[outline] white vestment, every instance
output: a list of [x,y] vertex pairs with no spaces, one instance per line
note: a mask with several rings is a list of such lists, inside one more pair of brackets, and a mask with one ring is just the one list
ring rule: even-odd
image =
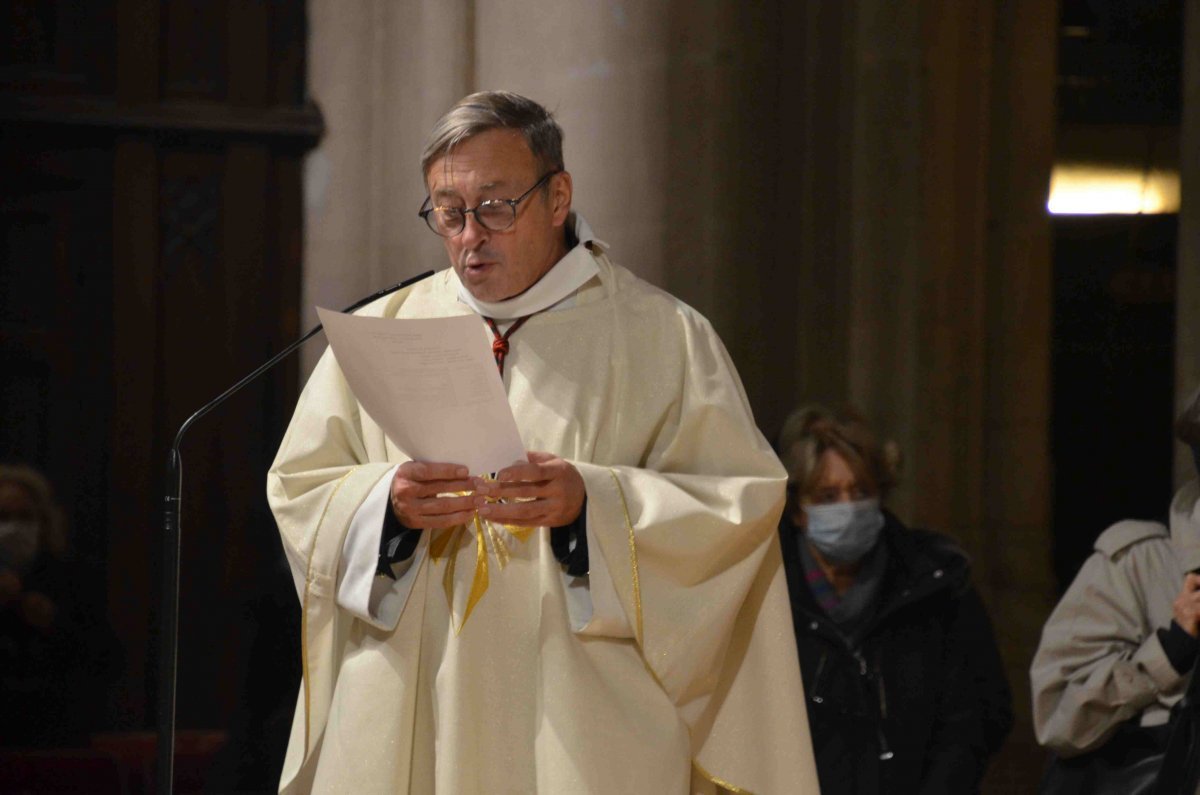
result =
[[[282,793],[646,793],[652,795],[719,792],[816,793],[818,789],[776,528],[784,497],[785,472],[756,427],[727,353],[704,317],[613,263],[595,246],[597,275],[576,291],[571,307],[533,316],[511,338],[503,381],[526,449],[551,452],[574,463],[587,489],[586,533],[591,561],[599,560],[614,599],[594,598],[597,612],[616,604],[615,615],[599,616],[573,630],[562,567],[551,552],[547,527],[516,535],[496,527],[478,544],[474,529],[423,533],[393,627],[364,621],[337,605],[339,559],[349,526],[379,480],[406,459],[357,403],[328,350],[310,378],[269,476],[267,492],[303,597],[303,681],[281,784]],[[457,298],[458,280],[449,269],[367,307],[363,314],[412,318],[472,314]],[[487,589],[478,592],[481,548]],[[479,596],[464,623],[465,604],[472,592]]]

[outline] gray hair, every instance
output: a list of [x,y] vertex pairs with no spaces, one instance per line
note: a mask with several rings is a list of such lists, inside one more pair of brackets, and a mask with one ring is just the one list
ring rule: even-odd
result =
[[505,91],[486,91],[472,94],[463,98],[436,123],[428,136],[420,164],[423,179],[434,161],[453,150],[455,146],[476,135],[492,129],[512,129],[521,132],[541,171],[545,172],[564,169],[562,150],[563,132],[548,110],[536,102],[520,95]]

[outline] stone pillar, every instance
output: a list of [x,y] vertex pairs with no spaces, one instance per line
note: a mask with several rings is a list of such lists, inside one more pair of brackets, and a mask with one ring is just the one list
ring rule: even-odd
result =
[[[309,89],[326,118],[327,132],[318,149],[308,156],[305,172],[305,238],[302,324],[306,329],[317,322],[314,305],[339,308],[372,291],[427,269],[444,267],[445,257],[441,244],[415,214],[424,195],[418,161],[426,132],[453,102],[473,89],[474,3],[425,0],[363,0],[353,3],[310,0]],[[311,371],[324,346],[314,343],[304,348],[303,373]]]
[[927,386],[920,382],[919,333],[927,318],[920,303],[923,261],[922,214],[923,152],[922,11],[920,3],[856,2],[854,25],[847,43],[852,49],[851,129],[845,131],[851,146],[848,258],[842,265],[848,272],[847,304],[841,314],[847,324],[847,378],[844,398],[864,412],[881,432],[898,443],[906,458],[904,484],[894,497],[893,508],[908,520],[917,520],[912,511],[914,490],[914,464],[919,468],[921,453],[914,435],[918,396]]
[[[478,2],[478,37],[476,51],[476,82],[482,87],[506,87],[531,96],[552,108],[566,132],[565,158],[574,177],[576,206],[611,245],[613,259],[700,309],[724,337],[756,409],[773,400],[789,402],[794,391],[773,389],[791,358],[795,307],[788,297],[790,278],[776,269],[774,237],[788,234],[804,212],[794,197],[780,197],[774,182],[780,153],[777,68],[782,38],[777,4],[746,4],[729,0],[700,4],[683,1],[599,4],[582,0],[548,0],[528,3]],[[791,202],[780,217],[776,211],[781,198]]]
[[977,553],[995,628],[1013,690],[1015,721],[1012,737],[989,771],[985,793],[1034,792],[1046,755],[1033,738],[1028,670],[1044,622],[1056,598],[1051,565],[1051,510],[1052,464],[1050,448],[1052,303],[1053,299],[1050,220],[1045,207],[1054,152],[1057,6],[1040,0],[998,0],[996,8],[992,55],[986,226],[986,276],[984,454],[982,473],[982,544]]
[[[1182,197],[1179,225],[1176,289],[1176,410],[1182,410],[1183,403],[1200,384],[1200,0],[1187,0],[1185,13],[1184,46],[1183,113],[1180,158]],[[1176,445],[1175,482],[1178,487],[1196,474],[1190,455],[1182,445]]]
[[505,88],[531,97],[551,109],[565,132],[564,157],[575,184],[575,206],[589,221],[600,238],[610,242],[614,259],[652,282],[661,284],[664,256],[662,237],[668,163],[667,40],[671,22],[667,3],[594,3],[581,0],[543,0],[521,3],[481,0],[476,4],[479,35],[476,40],[475,80],[481,89]]

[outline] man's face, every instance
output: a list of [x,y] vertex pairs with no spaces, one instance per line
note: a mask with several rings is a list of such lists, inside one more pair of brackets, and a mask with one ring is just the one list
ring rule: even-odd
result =
[[[507,230],[495,232],[480,225],[473,214],[467,216],[464,230],[456,236],[443,239],[452,266],[470,293],[481,301],[496,302],[519,295],[539,280],[566,252],[563,225],[570,209],[571,181],[569,174],[559,173],[518,205],[516,220]],[[520,131],[496,129],[478,134],[457,145],[450,154],[433,161],[425,176],[433,206],[451,206],[469,209],[488,199],[517,199],[543,176]]]

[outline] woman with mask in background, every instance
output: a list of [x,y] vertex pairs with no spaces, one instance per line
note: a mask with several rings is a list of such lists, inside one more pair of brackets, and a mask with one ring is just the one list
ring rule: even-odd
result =
[[100,568],[71,552],[63,516],[47,478],[28,466],[0,464],[0,704],[0,748],[58,748],[84,745],[90,732],[100,727],[107,698],[106,688],[115,674],[119,660],[117,641],[105,618],[102,606],[84,597]]
[[789,474],[788,502],[781,521],[780,534],[822,793],[976,793],[989,757],[998,749],[1012,726],[1011,696],[984,606],[970,582],[968,560],[945,536],[908,528],[881,506],[895,482],[899,456],[893,445],[879,446],[863,418],[851,411],[835,413],[817,406],[793,411],[781,433],[779,451]]

